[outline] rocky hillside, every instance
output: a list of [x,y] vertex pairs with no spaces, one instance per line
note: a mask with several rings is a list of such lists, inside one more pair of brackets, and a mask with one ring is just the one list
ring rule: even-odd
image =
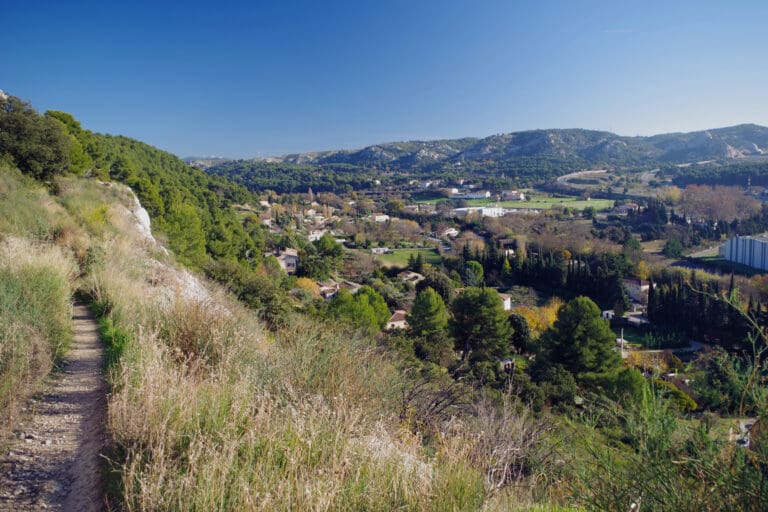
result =
[[677,162],[710,159],[726,159],[768,154],[768,128],[752,124],[745,124],[731,127],[686,133],[672,133],[646,137],[624,137],[609,132],[577,129],[534,130],[494,135],[480,139],[470,138],[447,140],[396,142],[374,145],[359,150],[315,152],[289,155],[267,159],[268,161],[297,164],[322,164],[341,163],[367,167],[394,165],[402,167],[439,163],[469,162],[493,160],[499,161],[523,157],[546,157],[562,159],[578,159],[590,163],[603,163],[614,164],[648,162]]

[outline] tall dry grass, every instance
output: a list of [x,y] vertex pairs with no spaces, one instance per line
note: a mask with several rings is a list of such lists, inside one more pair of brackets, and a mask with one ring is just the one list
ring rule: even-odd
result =
[[476,510],[483,502],[483,475],[463,459],[439,452],[427,453],[420,437],[402,427],[394,409],[402,377],[390,360],[367,341],[338,328],[300,319],[276,335],[264,331],[256,316],[218,288],[198,283],[191,285],[187,274],[148,256],[148,252],[119,236],[104,243],[105,261],[88,277],[89,290],[108,318],[110,329],[123,331],[120,361],[109,373],[113,392],[109,404],[109,426],[115,445],[113,470],[123,508],[134,510]]
[[70,297],[76,271],[76,267],[71,257],[59,247],[13,237],[6,237],[0,244],[0,410],[7,411],[0,421],[0,428],[5,431],[14,421],[20,403],[36,390],[40,380],[49,372],[53,364],[63,355],[71,340],[71,306]]

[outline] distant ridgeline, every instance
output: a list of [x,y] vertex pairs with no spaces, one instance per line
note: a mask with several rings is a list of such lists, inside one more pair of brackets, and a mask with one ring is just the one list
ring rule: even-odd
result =
[[547,183],[559,176],[580,170],[605,167],[640,170],[661,167],[683,182],[699,166],[679,167],[675,164],[709,161],[725,169],[732,165],[738,170],[746,158],[768,158],[768,128],[755,125],[737,126],[698,132],[665,134],[648,137],[625,137],[607,132],[577,129],[555,130],[537,130],[497,135],[481,139],[472,138],[445,140],[399,142],[376,145],[353,151],[334,151],[289,155],[277,158],[218,162],[207,169],[209,173],[227,177],[253,190],[270,189],[279,192],[306,192],[310,187],[315,191],[337,191],[372,188],[378,184],[397,185],[413,179],[449,179],[462,178],[479,181],[487,188],[527,187]]
[[185,263],[200,267],[210,258],[242,260],[248,251],[255,248],[253,242],[229,205],[249,201],[253,197],[247,190],[226,180],[192,168],[172,154],[126,137],[97,134],[84,129],[71,114],[51,110],[41,115],[27,103],[15,97],[2,94],[0,98],[0,158],[8,160],[24,173],[43,181],[48,181],[60,174],[88,175],[123,182],[132,188],[152,217],[153,226],[166,235],[169,247]]

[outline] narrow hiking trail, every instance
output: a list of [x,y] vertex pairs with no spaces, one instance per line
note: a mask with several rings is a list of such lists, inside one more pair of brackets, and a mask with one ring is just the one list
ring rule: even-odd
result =
[[102,372],[103,364],[103,349],[96,322],[85,304],[76,303],[73,309],[74,342],[59,371],[49,377],[42,390],[27,403],[23,417],[14,430],[15,436],[0,456],[0,511],[28,511],[49,510],[95,512],[105,509],[101,476],[100,454],[105,444],[106,387]]

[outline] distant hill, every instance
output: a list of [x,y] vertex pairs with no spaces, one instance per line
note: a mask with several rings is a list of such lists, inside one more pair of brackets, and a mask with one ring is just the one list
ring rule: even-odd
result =
[[577,158],[592,163],[617,163],[648,160],[663,162],[677,162],[710,159],[737,158],[758,155],[768,155],[768,128],[751,123],[730,127],[687,133],[672,133],[646,137],[632,137],[620,136],[609,132],[579,129],[534,130],[495,135],[480,139],[472,138],[426,141],[393,142],[369,146],[359,150],[331,151],[287,155],[268,159],[267,161],[300,164],[317,164],[340,163],[369,167],[390,165],[417,166],[438,162],[454,162],[500,160],[523,157],[552,157],[568,159]]
[[270,188],[280,191],[301,191],[309,187],[332,188],[334,183],[350,183],[349,173],[356,173],[355,182],[373,182],[383,173],[390,176],[433,177],[458,176],[486,180],[508,178],[519,186],[539,184],[576,170],[599,167],[640,167],[706,161],[732,162],[751,157],[768,157],[768,128],[753,124],[686,133],[673,133],[642,137],[627,137],[608,132],[580,129],[562,129],[534,130],[494,135],[480,139],[471,138],[383,143],[359,149],[303,153],[260,159],[219,162],[207,168],[208,172],[227,177],[253,189]]

